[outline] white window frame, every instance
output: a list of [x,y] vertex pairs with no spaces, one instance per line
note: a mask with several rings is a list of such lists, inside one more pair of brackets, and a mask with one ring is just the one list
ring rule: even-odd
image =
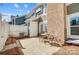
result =
[[75,13],[72,14],[68,15],[67,16],[66,22],[67,26],[66,24],[67,30],[67,38],[75,38],[79,39],[79,35],[71,35],[71,31],[70,20],[71,17],[75,17],[79,16],[79,12]]

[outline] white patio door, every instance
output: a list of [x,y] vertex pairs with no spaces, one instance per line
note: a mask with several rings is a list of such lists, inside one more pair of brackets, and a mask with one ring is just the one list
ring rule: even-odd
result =
[[36,22],[30,22],[30,37],[37,36],[38,36],[38,23]]

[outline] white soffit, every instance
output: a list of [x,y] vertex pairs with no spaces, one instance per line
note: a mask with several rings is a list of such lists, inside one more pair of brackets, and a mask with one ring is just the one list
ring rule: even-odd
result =
[[66,7],[67,6],[73,3],[66,3]]

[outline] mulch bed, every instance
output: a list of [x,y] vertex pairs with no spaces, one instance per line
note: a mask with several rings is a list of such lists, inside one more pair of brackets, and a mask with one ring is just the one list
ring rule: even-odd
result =
[[73,45],[66,45],[68,46],[64,46],[60,48],[61,49],[52,55],[79,55],[79,46]]
[[[0,55],[21,55],[21,52],[18,47],[14,47],[16,48],[9,49],[5,51],[1,52],[0,51]],[[11,44],[16,43],[16,38],[12,37],[9,37],[6,42],[5,45],[6,46]]]
[[12,37],[9,37],[6,42],[5,45],[7,45],[12,44],[16,42],[16,39]]
[[14,37],[16,40],[20,39],[29,38],[29,36],[22,36],[18,37]]
[[16,40],[26,38],[28,38],[28,36],[24,36],[22,37],[9,37],[6,42],[5,45],[7,45],[11,44],[16,43]]
[[0,55],[21,55],[19,50],[16,46],[16,48],[9,49],[3,52],[0,52]]

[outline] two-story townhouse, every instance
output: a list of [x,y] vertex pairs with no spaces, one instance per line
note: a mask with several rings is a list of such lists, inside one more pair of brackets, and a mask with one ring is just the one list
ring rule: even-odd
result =
[[37,7],[33,9],[31,13],[29,14],[31,15],[28,20],[24,21],[27,23],[29,22],[29,32],[31,37],[34,36],[38,36],[42,33],[46,32],[47,30],[47,23],[46,14],[47,4],[37,4]]

